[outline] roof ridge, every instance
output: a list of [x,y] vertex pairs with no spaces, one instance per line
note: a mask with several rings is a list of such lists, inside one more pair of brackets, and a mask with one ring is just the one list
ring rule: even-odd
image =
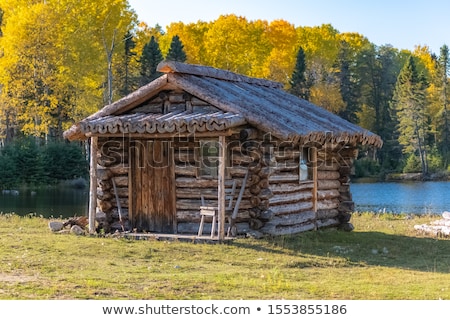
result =
[[244,75],[232,72],[227,70],[219,69],[213,67],[200,65],[182,63],[182,62],[168,60],[164,60],[159,63],[157,67],[157,71],[167,73],[181,73],[207,77],[219,79],[229,81],[242,82],[268,87],[279,89],[283,89],[283,85],[281,83],[269,80],[258,78],[249,77]]

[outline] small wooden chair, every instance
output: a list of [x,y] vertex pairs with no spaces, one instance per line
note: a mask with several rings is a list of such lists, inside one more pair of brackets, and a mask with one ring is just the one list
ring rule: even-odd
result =
[[[216,225],[218,222],[218,206],[207,206],[203,195],[201,195],[202,206],[200,206],[200,211],[201,219],[198,234],[198,236],[202,236],[204,227],[205,217],[212,217],[211,237],[214,237],[216,230]],[[236,180],[232,180],[230,181],[225,181],[225,201],[227,204],[225,209],[226,213],[233,213],[233,202],[235,194],[236,186]]]

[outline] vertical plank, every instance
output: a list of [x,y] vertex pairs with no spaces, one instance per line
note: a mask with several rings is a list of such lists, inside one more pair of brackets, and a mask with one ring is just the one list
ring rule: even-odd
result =
[[98,138],[93,135],[90,139],[90,180],[89,213],[89,231],[91,234],[95,232],[95,224],[97,201],[97,158],[98,142]]
[[225,169],[226,161],[225,157],[226,153],[226,145],[225,136],[220,135],[219,138],[219,156],[218,179],[218,219],[219,223],[218,230],[218,234],[219,240],[224,240],[225,234],[225,201]]

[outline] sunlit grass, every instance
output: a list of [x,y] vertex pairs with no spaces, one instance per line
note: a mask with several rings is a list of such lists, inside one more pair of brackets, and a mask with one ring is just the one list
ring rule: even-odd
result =
[[416,216],[362,213],[353,215],[352,222],[356,229],[349,233],[330,229],[304,233],[299,235],[259,239],[237,239],[227,244],[206,244],[175,241],[135,240],[109,237],[81,236],[51,233],[47,225],[50,220],[34,216],[22,217],[12,214],[0,215],[0,299],[7,299],[450,299],[450,241],[416,233],[413,226],[436,220],[436,216]]

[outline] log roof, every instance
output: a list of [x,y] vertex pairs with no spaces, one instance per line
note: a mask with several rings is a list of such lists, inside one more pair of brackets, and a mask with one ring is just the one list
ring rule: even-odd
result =
[[[88,134],[119,133],[145,133],[218,131],[247,123],[282,140],[302,143],[315,142],[342,142],[350,144],[368,144],[381,148],[382,142],[380,137],[324,109],[284,91],[281,84],[272,81],[245,76],[215,68],[170,61],[162,61],[157,69],[165,74],[134,92],[75,124],[63,134],[68,140],[85,139]],[[176,90],[182,90],[216,107],[218,111],[206,111],[202,110],[170,112],[166,114],[127,113],[164,90]]]

